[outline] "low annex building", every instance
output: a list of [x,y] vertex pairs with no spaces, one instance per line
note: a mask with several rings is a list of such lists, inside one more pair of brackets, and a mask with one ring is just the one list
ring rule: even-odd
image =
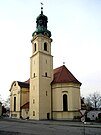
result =
[[32,37],[31,44],[32,42],[32,54],[30,58],[30,79],[24,82],[14,81],[11,86],[10,91],[10,116],[14,118],[27,118],[37,120],[45,119],[49,119],[66,120],[66,119],[70,120],[75,118],[76,117],[80,116],[80,114],[78,110],[81,109],[80,88],[81,84],[67,68],[65,65],[63,65],[53,70],[53,57],[51,54],[51,43],[52,41],[51,36],[51,32],[47,29],[48,17],[43,14],[43,10],[41,7],[41,14],[37,17],[36,22],[36,30],[33,32]]
[[20,116],[27,117],[28,114],[27,113],[24,115],[23,111],[24,113],[23,109],[25,109],[25,106],[28,101],[29,103],[29,80],[25,82],[14,81],[11,86],[10,93],[11,93],[10,96],[10,113],[11,117],[15,117],[20,118],[22,117]]

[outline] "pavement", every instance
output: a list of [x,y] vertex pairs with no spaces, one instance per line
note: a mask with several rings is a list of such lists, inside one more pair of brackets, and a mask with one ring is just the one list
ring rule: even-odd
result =
[[8,118],[2,118],[2,120],[11,121],[19,122],[24,123],[31,123],[36,124],[51,125],[66,126],[81,127],[83,126],[93,128],[101,128],[101,122],[97,123],[98,122],[83,122],[85,123],[79,122],[69,121],[55,120],[33,120],[27,119],[29,120],[24,119],[20,119]]

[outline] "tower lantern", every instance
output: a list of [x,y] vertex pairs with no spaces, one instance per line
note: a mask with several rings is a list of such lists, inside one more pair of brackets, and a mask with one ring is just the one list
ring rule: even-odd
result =
[[48,17],[43,14],[43,7],[41,7],[41,13],[36,19],[36,30],[33,32],[32,37],[35,35],[39,34],[46,35],[46,36],[51,37],[51,32],[47,29]]

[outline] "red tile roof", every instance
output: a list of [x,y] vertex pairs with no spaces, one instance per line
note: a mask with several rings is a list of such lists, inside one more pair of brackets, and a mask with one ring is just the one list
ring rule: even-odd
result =
[[25,103],[25,104],[21,106],[21,109],[24,109],[29,108],[29,102]]
[[81,84],[73,75],[65,66],[65,65],[62,66],[55,69],[54,69],[53,73],[54,72],[53,78],[53,82],[51,83],[68,83],[72,82],[73,83],[77,83],[81,85]]
[[[81,85],[81,81],[80,83],[74,76],[65,66],[64,64],[63,66],[61,66],[53,70],[53,79],[52,84],[55,83],[76,83]],[[30,83],[30,79],[26,80],[28,81],[23,82],[19,82],[19,83],[22,87],[26,87],[24,86],[29,87]]]

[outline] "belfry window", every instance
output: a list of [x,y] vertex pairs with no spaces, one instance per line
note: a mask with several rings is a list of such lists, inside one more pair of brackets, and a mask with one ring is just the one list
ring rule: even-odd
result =
[[65,93],[63,96],[63,111],[67,111],[68,109],[68,102],[67,95]]
[[45,41],[44,46],[44,50],[47,51],[47,43]]
[[34,51],[36,51],[36,42],[34,45]]

